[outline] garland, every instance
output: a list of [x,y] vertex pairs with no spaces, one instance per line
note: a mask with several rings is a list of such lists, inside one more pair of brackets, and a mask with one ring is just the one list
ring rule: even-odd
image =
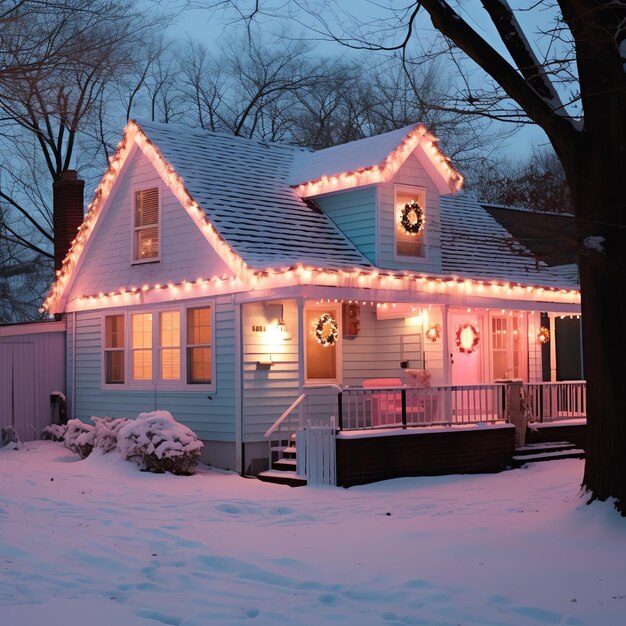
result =
[[549,343],[550,339],[550,332],[548,328],[541,326],[537,335],[537,343],[543,345]]
[[439,324],[433,324],[425,331],[425,336],[427,340],[433,343],[440,339],[441,335],[441,329]]
[[[465,354],[470,354],[475,351],[479,343],[480,337],[479,333],[475,326],[468,322],[466,322],[457,328],[455,341],[458,351]],[[465,330],[469,330],[472,335],[472,341],[470,346],[464,344],[462,336]]]
[[[338,339],[338,326],[336,321],[332,314],[328,313],[324,313],[320,317],[315,326],[315,335],[318,343],[325,347],[327,347],[335,345]],[[330,329],[327,334],[324,334],[325,326],[329,325]]]
[[400,222],[403,228],[407,234],[416,234],[420,232],[424,225],[424,211],[418,202],[412,201],[411,203],[407,203],[402,210]]

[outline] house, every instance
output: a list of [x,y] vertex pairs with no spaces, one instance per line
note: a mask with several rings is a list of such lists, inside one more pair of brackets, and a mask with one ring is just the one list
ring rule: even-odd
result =
[[[520,400],[502,380],[521,379],[536,419],[584,416],[584,382],[543,389],[541,344],[549,339],[541,324],[541,313],[580,316],[580,296],[576,281],[538,261],[475,200],[461,191],[462,179],[424,126],[417,124],[379,136],[317,151],[174,126],[130,121],[47,297],[43,309],[66,322],[68,415],[87,420],[92,415],[128,416],[157,408],[169,410],[203,439],[207,463],[254,474],[266,469],[269,458],[288,468],[308,463],[329,445],[334,459],[330,483],[351,484],[404,473],[458,471],[503,467],[513,451],[515,435],[508,410]],[[304,442],[302,427],[310,421],[331,432],[331,440]]]

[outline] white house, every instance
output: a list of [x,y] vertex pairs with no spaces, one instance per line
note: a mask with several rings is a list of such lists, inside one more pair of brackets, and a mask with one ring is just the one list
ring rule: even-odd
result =
[[[528,385],[542,382],[542,340],[540,314],[579,316],[581,300],[575,280],[538,262],[474,199],[460,191],[463,179],[437,147],[437,141],[421,124],[316,152],[303,149],[175,126],[131,121],[43,306],[50,315],[63,315],[67,325],[67,390],[69,415],[87,420],[91,415],[131,416],[145,410],[168,409],[205,441],[205,460],[213,465],[255,473],[267,467],[269,431],[298,430],[306,419],[335,420],[339,439],[362,441],[368,434],[413,426],[489,423],[496,425],[504,421],[505,387],[494,381],[518,378]],[[570,403],[552,411],[580,417],[583,409]],[[580,403],[580,386],[573,390]]]

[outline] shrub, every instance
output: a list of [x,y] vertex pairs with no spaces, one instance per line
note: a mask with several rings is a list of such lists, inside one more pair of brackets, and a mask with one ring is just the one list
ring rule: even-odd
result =
[[102,448],[105,453],[113,450],[117,447],[118,433],[121,428],[130,421],[128,418],[119,418],[92,416],[91,420],[94,424],[95,430],[94,447]]
[[135,462],[143,470],[160,473],[165,472],[170,472],[174,474],[190,474],[198,463],[203,445],[192,430],[177,422],[168,411],[155,411],[148,413],[142,413],[135,419],[121,427],[118,432],[118,448],[125,459]]
[[95,431],[95,427],[84,423],[77,419],[68,420],[64,446],[71,451],[79,455],[84,460],[90,454],[94,447]]
[[41,433],[41,440],[49,440],[57,442],[62,442],[65,437],[67,429],[67,425],[53,424],[44,427]]

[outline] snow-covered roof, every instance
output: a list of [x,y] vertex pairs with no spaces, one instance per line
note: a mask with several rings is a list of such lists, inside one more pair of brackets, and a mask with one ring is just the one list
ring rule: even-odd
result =
[[539,260],[525,247],[520,243],[483,208],[476,199],[466,193],[440,196],[441,223],[442,273],[470,277],[480,277],[546,286],[578,288],[577,279],[569,272],[557,272]]
[[330,176],[349,171],[356,171],[383,164],[391,152],[393,152],[409,133],[421,125],[413,124],[403,128],[382,134],[315,151],[303,151],[296,160],[289,181],[294,185],[318,179],[322,176]]
[[370,263],[343,234],[326,215],[306,204],[290,187],[287,179],[295,157],[304,150],[291,146],[262,142],[257,140],[150,122],[137,122],[143,132],[182,179],[188,192],[204,211],[218,232],[249,267],[261,269],[302,264],[332,268],[372,267]]

